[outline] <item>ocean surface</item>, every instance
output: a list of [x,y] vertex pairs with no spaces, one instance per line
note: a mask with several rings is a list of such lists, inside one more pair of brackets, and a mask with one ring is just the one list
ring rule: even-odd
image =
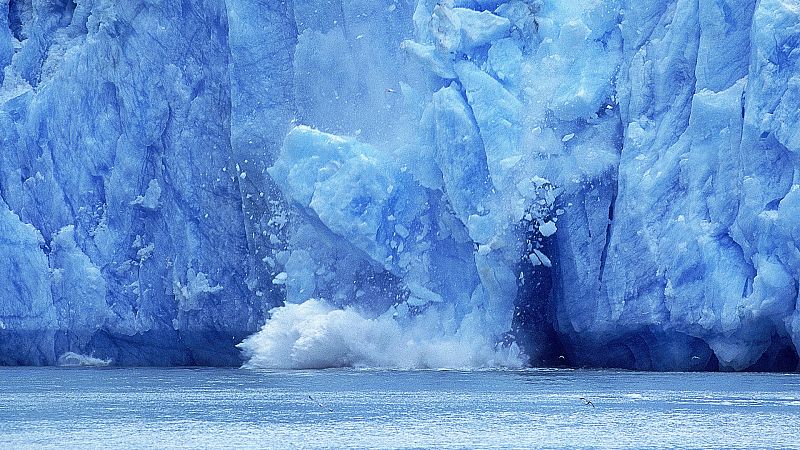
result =
[[800,374],[685,373],[675,374],[573,370],[478,371],[384,371],[370,370],[260,371],[233,369],[0,368],[0,447],[7,448],[389,448],[636,448],[657,447],[688,448],[800,447]]

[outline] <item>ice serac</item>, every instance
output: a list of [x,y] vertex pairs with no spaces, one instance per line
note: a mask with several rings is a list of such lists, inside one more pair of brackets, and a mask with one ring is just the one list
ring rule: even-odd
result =
[[0,0],[0,323],[0,363],[239,364],[239,345],[251,367],[319,367],[342,366],[443,367],[566,365],[661,370],[796,370],[800,340],[800,66],[800,3],[796,0],[447,0],[345,0],[63,1]]

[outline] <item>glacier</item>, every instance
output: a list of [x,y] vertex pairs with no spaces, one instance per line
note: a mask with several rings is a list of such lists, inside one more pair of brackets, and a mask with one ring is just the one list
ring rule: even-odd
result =
[[119,365],[241,365],[270,368],[571,366],[661,370],[797,370],[800,341],[800,5],[797,0],[417,0],[202,0],[196,1],[0,0],[0,365],[54,365],[73,360]]

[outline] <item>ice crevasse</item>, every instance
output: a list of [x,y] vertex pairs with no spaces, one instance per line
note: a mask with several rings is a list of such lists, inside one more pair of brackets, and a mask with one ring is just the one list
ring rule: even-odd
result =
[[240,0],[194,2],[18,1],[0,2],[0,81],[0,230],[0,362],[52,364],[68,351],[117,364],[239,364],[237,342],[251,367],[460,367],[564,365],[662,370],[796,370],[799,340],[798,285],[800,278],[800,89],[800,4],[793,0],[555,1],[270,1]]

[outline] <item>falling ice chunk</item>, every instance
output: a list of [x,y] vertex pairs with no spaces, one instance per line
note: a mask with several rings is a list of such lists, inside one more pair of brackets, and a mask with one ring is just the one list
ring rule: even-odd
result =
[[404,226],[401,224],[396,224],[395,227],[395,232],[400,236],[403,238],[407,238],[409,234],[409,230]]
[[552,236],[557,230],[555,223],[549,221],[543,223],[539,225],[539,230],[542,235],[542,236],[547,237]]
[[540,251],[535,249],[533,251],[529,256],[531,263],[535,266],[542,265],[546,267],[552,267],[552,264],[549,258]]
[[286,272],[282,272],[278,274],[273,278],[272,283],[276,285],[285,285],[288,278],[288,274]]

